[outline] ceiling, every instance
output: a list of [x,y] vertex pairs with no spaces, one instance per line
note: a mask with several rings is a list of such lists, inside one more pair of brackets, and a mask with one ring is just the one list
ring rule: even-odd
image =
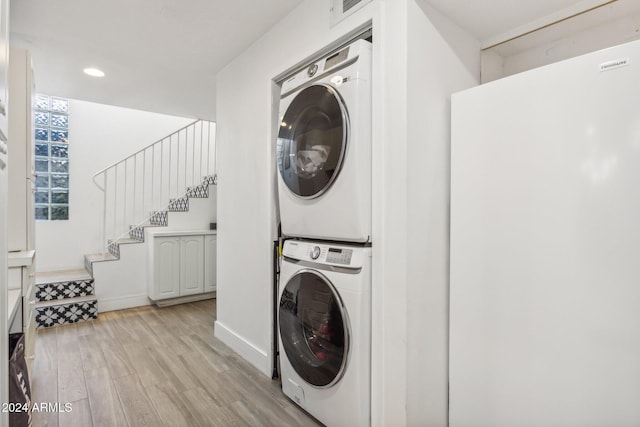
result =
[[[215,119],[215,74],[249,46],[297,5],[302,0],[120,0],[98,1],[76,0],[21,0],[11,2],[10,24],[12,45],[24,47],[32,52],[37,92],[94,102],[193,118]],[[87,67],[97,67],[106,73],[106,77],[98,79],[84,75],[82,70]]]
[[484,47],[507,40],[509,38],[548,24],[576,13],[610,2],[610,0],[474,0],[425,0],[437,10],[481,41]]
[[[32,52],[37,89],[40,93],[187,117],[215,120],[216,74],[303,0],[121,0],[99,1],[75,0],[20,0],[11,2],[11,43],[26,48]],[[553,21],[611,0],[452,0],[419,0],[427,2],[479,40],[484,47]],[[90,66],[102,69],[107,75],[99,80],[85,75],[82,70]]]

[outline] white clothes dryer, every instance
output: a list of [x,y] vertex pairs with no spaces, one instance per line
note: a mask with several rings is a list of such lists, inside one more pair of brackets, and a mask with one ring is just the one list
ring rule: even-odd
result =
[[365,40],[359,40],[336,52],[313,63],[283,83],[280,105],[280,125],[277,143],[278,191],[282,231],[287,236],[351,242],[367,242],[371,239],[371,43]]
[[327,426],[370,426],[371,314],[371,248],[354,246],[287,240],[284,245],[279,290],[278,320],[279,324],[280,365],[283,393],[309,413]]

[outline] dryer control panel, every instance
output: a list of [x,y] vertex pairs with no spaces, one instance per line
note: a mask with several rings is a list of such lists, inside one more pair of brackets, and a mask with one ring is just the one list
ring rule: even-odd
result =
[[334,265],[351,268],[361,268],[364,264],[365,257],[371,257],[371,248],[360,246],[350,246],[339,244],[334,244],[311,242],[289,240],[284,242],[283,256],[301,261],[312,262],[316,264]]

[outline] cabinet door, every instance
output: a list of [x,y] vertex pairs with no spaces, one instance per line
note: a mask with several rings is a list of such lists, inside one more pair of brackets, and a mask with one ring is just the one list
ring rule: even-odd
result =
[[154,240],[154,281],[153,286],[154,292],[153,299],[161,299],[177,297],[180,295],[180,239],[176,237],[156,237]]
[[181,266],[180,295],[182,296],[200,293],[204,291],[204,236],[184,236],[180,238],[181,240]]
[[204,292],[211,292],[216,291],[216,270],[217,248],[217,235],[207,235],[205,238],[205,262],[204,271],[205,273]]
[[33,377],[33,366],[35,357],[36,333],[36,326],[34,309],[35,301],[35,266],[22,267],[23,273],[23,329],[25,340],[25,358],[27,362],[28,370],[31,379]]

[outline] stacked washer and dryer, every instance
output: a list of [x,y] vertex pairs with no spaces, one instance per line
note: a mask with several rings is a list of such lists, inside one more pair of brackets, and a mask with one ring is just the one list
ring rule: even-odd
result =
[[282,392],[326,426],[370,426],[371,340],[371,45],[367,40],[359,40],[315,62],[283,83],[280,105],[280,126],[277,143],[278,188],[282,232],[286,239],[283,248],[279,288],[278,315]]

